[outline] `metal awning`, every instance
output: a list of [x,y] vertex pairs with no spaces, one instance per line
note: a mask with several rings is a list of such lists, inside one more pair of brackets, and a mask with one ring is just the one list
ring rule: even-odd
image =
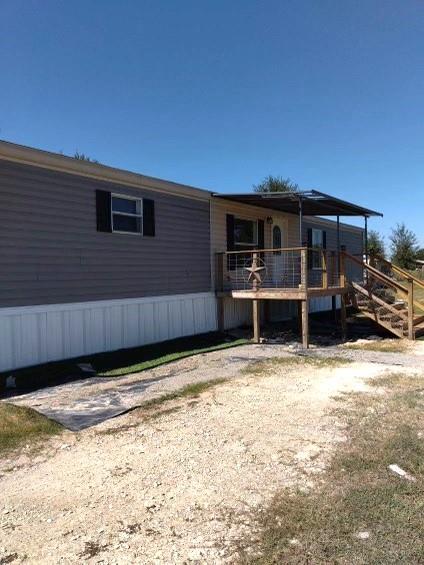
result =
[[229,194],[213,194],[214,197],[238,202],[294,214],[299,214],[299,209],[301,208],[303,215],[312,216],[360,216],[364,217],[379,216],[383,217],[383,214],[337,198],[315,190],[310,190],[306,191],[293,192],[251,193]]

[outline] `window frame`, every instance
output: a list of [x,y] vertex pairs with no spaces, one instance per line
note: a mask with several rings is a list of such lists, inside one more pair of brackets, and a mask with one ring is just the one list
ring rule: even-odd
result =
[[[138,197],[132,196],[119,193],[111,193],[111,229],[112,233],[115,233],[127,235],[143,236],[143,197]],[[132,231],[120,230],[114,229],[114,215],[126,216],[127,217],[135,218],[140,220],[140,231]],[[118,211],[113,210],[113,198],[118,198],[120,199],[134,201],[138,204],[140,211],[139,213],[129,213]]]
[[[322,270],[322,254],[317,252],[324,250],[324,230],[319,228],[312,228],[312,251],[311,270]],[[314,234],[319,233],[321,242],[320,245],[314,245]]]
[[[240,249],[240,247],[247,247],[250,249],[254,249],[258,247],[259,229],[258,223],[258,219],[245,218],[238,216],[234,216],[234,228],[233,232],[234,246],[235,251],[239,250],[242,251],[246,249]],[[247,222],[251,222],[256,225],[256,229],[254,231],[255,236],[255,240],[253,243],[237,242],[236,239],[236,224],[237,220],[241,220]]]

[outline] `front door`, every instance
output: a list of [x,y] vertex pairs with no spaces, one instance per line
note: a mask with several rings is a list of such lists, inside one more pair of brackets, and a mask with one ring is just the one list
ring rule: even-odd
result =
[[[280,251],[273,251],[272,265],[273,283],[275,287],[283,287],[284,279],[284,252]],[[279,223],[274,223],[272,227],[272,246],[273,250],[277,250],[283,248],[283,226]]]

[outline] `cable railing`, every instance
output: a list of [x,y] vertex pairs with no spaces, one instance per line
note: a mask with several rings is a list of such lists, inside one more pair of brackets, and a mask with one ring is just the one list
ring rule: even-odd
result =
[[343,286],[345,282],[341,267],[341,258],[336,252],[319,249],[309,249],[304,247],[296,248],[258,249],[222,252],[216,254],[216,291],[221,292],[236,290],[256,290],[263,289],[290,290],[297,289],[304,290],[308,288],[319,289],[325,289]]

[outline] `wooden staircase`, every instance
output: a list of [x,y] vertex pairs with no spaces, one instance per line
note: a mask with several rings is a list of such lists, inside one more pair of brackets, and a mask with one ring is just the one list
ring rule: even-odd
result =
[[406,338],[412,340],[424,335],[424,299],[419,300],[420,293],[424,298],[424,282],[408,272],[401,269],[381,257],[372,257],[368,263],[344,252],[345,261],[349,261],[361,266],[363,274],[362,280],[347,280],[349,291],[347,298],[347,303],[356,308],[379,325],[400,338]]

